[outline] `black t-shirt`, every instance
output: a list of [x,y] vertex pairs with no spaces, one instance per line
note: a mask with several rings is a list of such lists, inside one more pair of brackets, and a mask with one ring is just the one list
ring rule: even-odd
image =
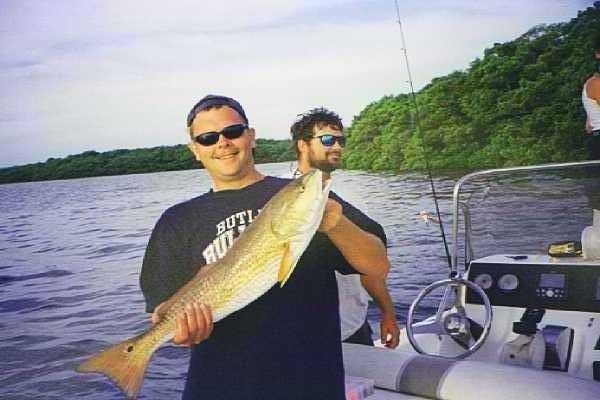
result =
[[[312,399],[341,400],[345,398],[344,389],[337,288],[334,269],[344,273],[356,273],[325,234],[317,233],[300,259],[292,275],[282,289],[277,284],[262,296],[244,308],[217,322],[209,339],[193,347],[183,399],[193,399]],[[140,280],[148,312],[167,299],[193,276],[202,266],[220,259],[232,242],[257,215],[259,211],[274,194],[290,180],[265,176],[263,180],[239,190],[212,191],[183,203],[173,206],[163,213],[153,231],[145,254]],[[344,215],[363,229],[376,235],[385,242],[385,236],[380,225],[332,193],[330,196],[342,205]]]

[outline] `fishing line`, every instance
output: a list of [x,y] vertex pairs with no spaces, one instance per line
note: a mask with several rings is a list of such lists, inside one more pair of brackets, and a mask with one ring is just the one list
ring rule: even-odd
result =
[[397,20],[400,30],[402,45],[402,50],[404,55],[408,76],[408,82],[410,86],[411,96],[414,104],[415,112],[415,123],[416,129],[422,140],[422,147],[425,163],[430,184],[434,201],[438,223],[440,229],[449,268],[452,272],[452,263],[441,216],[436,192],[428,156],[427,151],[424,145],[424,137],[421,129],[418,103],[414,89],[405,40],[401,22],[398,1],[395,0],[395,4],[397,16]]

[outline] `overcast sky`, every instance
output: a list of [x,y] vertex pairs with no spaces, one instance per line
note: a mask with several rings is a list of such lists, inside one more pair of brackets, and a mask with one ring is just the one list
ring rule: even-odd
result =
[[[290,125],[297,114],[320,105],[338,111],[347,125],[366,105],[386,95],[404,93],[409,90],[394,0],[256,0],[232,1],[170,0],[1,0],[0,5],[0,168],[95,150],[99,151],[186,143],[185,118],[191,106],[206,93],[223,94],[239,99],[260,138],[288,138]],[[398,0],[414,83],[417,90],[435,77],[464,69],[494,43],[512,40],[536,24],[568,21],[594,1],[562,0],[504,0],[500,1]]]

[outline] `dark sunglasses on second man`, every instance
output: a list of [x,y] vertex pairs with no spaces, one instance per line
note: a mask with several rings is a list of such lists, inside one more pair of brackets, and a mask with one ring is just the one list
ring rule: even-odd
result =
[[219,140],[219,136],[222,134],[225,138],[230,139],[235,139],[240,137],[244,133],[248,126],[244,124],[235,124],[223,128],[220,132],[215,131],[203,133],[197,136],[192,139],[201,145],[206,146],[210,146],[216,144]]
[[324,146],[329,147],[333,146],[337,141],[341,147],[344,147],[346,143],[346,137],[344,136],[338,136],[330,134],[323,134],[325,135],[315,136],[312,138],[318,138]]

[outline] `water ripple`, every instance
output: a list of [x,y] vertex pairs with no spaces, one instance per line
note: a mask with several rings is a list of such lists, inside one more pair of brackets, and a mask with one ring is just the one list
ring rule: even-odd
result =
[[[0,284],[8,283],[13,282],[17,282],[26,281],[34,279],[51,278],[62,277],[74,274],[68,271],[62,270],[56,269],[58,270],[51,270],[46,272],[34,274],[25,275],[17,276],[4,275],[0,275]],[[5,268],[10,268],[8,267],[0,267],[0,269]]]
[[23,298],[19,299],[0,301],[0,312],[16,312],[25,310],[30,309],[39,309],[40,305],[44,305],[44,301],[36,298]]

